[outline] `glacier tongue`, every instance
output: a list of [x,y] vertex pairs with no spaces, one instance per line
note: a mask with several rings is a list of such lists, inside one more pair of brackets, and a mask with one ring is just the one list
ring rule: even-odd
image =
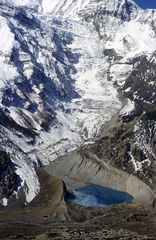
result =
[[77,72],[75,75],[75,87],[82,98],[74,99],[73,104],[77,104],[77,111],[73,114],[73,118],[77,119],[76,124],[78,132],[82,132],[85,137],[90,138],[96,134],[97,134],[101,126],[101,123],[109,120],[117,110],[121,108],[121,104],[117,96],[117,91],[114,87],[112,82],[107,81],[106,73],[109,66],[107,60],[103,55],[103,42],[99,38],[98,33],[90,25],[73,22],[72,30],[75,34],[73,42],[70,46],[73,52],[75,52],[80,55],[79,62],[75,65]]
[[[72,79],[76,79],[73,83],[74,89],[79,94],[69,101],[62,101],[61,103],[54,105],[57,120],[59,125],[48,130],[48,132],[44,132],[40,131],[39,146],[32,151],[30,151],[30,157],[35,159],[34,156],[42,160],[45,165],[50,161],[54,160],[57,156],[75,148],[91,137],[98,133],[102,123],[109,120],[121,107],[121,104],[117,96],[117,90],[114,88],[113,83],[107,81],[105,74],[109,65],[108,63],[102,54],[102,44],[97,33],[90,25],[73,21],[62,21],[62,23],[59,22],[59,28],[56,24],[55,29],[58,34],[70,34],[73,40],[68,46],[71,52],[80,58],[75,64],[74,62],[75,71],[71,73]],[[46,20],[45,25],[50,27],[49,21]],[[83,31],[85,35],[80,33]],[[29,150],[27,152],[29,155]]]

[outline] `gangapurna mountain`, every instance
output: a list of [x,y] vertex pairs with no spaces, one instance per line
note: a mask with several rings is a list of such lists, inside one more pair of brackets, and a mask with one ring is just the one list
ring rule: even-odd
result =
[[[113,137],[100,140],[91,146],[92,150],[98,157],[105,156],[114,165],[140,177],[150,185],[154,184],[155,179],[149,170],[155,161],[156,148],[156,139],[155,135],[156,127],[156,22],[156,10],[149,9],[143,10],[131,0],[22,0],[1,0],[0,5],[0,153],[0,194],[1,204],[6,206],[11,198],[19,198],[24,195],[25,203],[29,202],[36,196],[40,189],[40,185],[34,167],[47,165],[59,156],[71,151],[84,144],[92,143],[94,138],[99,134],[102,126],[112,120],[113,116],[118,116],[122,122],[122,126]],[[125,136],[123,129],[128,129]]]

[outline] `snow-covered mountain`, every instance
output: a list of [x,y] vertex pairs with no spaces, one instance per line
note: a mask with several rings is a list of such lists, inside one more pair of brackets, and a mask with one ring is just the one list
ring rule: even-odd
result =
[[[144,73],[140,72],[140,84],[145,83],[145,75],[152,82],[148,85],[155,85],[155,65],[150,65],[156,49],[156,10],[143,10],[130,0],[76,0],[30,0],[2,0],[0,5],[0,120],[0,130],[1,152],[3,156],[7,155],[9,166],[16,175],[10,180],[7,165],[4,174],[5,156],[1,162],[1,184],[2,188],[1,201],[6,206],[8,198],[14,194],[19,198],[18,193],[22,190],[26,196],[26,201],[30,202],[39,191],[39,185],[34,166],[47,164],[58,156],[66,153],[89,140],[98,133],[102,125],[117,113],[125,116],[134,110],[137,98],[141,98],[143,102],[148,100],[144,95],[136,94],[135,82],[132,90],[131,85],[132,77],[135,73],[134,82],[137,75],[136,71],[143,58],[151,67]],[[129,99],[128,103],[129,111],[125,108],[126,101],[122,100],[118,91],[119,87]],[[149,78],[153,72],[153,79]],[[6,191],[6,184],[10,191]]]

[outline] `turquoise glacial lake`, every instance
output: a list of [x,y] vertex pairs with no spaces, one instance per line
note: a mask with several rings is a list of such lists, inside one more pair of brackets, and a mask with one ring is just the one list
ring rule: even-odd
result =
[[68,197],[70,201],[76,203],[80,205],[87,206],[92,206],[101,207],[114,204],[120,204],[126,201],[126,202],[130,202],[133,200],[133,196],[125,192],[119,191],[109,188],[108,188],[101,186],[92,184],[85,187],[77,189],[71,193],[69,193]]

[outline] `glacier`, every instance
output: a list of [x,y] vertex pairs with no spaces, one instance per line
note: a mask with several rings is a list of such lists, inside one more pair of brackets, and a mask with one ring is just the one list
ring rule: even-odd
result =
[[116,0],[109,1],[103,0],[99,1],[95,0],[76,1],[70,0],[65,1],[61,0],[52,1],[48,0],[10,0],[3,0],[0,5],[0,49],[0,134],[1,150],[5,150],[11,157],[12,162],[16,165],[15,170],[22,182],[14,194],[18,196],[18,190],[23,187],[26,197],[26,202],[30,202],[39,191],[40,187],[34,166],[46,165],[61,155],[65,154],[89,141],[98,134],[103,124],[108,121],[116,114],[126,114],[127,105],[132,112],[135,102],[130,103],[130,99],[127,104],[122,101],[117,87],[123,85],[135,66],[135,59],[145,54],[148,60],[156,49],[156,28],[156,10],[143,10],[130,0]]

